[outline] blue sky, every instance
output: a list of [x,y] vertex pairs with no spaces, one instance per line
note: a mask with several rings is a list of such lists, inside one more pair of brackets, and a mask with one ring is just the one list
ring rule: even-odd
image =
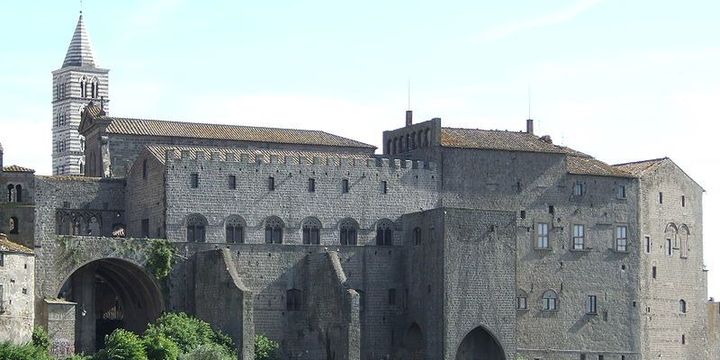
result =
[[[717,140],[720,100],[720,2],[715,0],[661,1],[633,0],[459,1],[295,1],[84,0],[85,20],[99,65],[110,69],[110,111],[114,115],[209,122],[322,129],[380,146],[381,130],[402,126],[409,96],[417,120],[441,117],[446,126],[521,130],[528,115],[528,87],[532,95],[531,114],[536,120],[536,132],[551,135],[555,142],[570,146],[611,163],[669,156],[708,190],[704,198],[706,225],[720,216]],[[4,1],[0,8],[0,110],[0,141],[6,149],[6,162],[32,167],[45,174],[50,172],[51,72],[60,66],[77,20],[79,1]],[[705,226],[705,258],[710,270],[710,294],[720,298],[720,229]]]

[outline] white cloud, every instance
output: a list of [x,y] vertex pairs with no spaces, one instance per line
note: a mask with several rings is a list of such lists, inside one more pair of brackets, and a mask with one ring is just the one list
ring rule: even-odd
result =
[[514,21],[496,26],[485,31],[479,35],[479,40],[497,40],[514,34],[520,32],[561,23],[568,21],[587,11],[605,0],[581,0],[568,7],[533,18],[518,21]]

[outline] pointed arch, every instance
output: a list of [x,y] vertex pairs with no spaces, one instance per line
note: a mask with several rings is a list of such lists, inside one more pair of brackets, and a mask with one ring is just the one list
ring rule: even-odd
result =
[[237,215],[231,215],[225,220],[226,240],[227,243],[245,243],[244,234],[244,230],[246,227],[246,222],[241,216]]
[[320,244],[320,231],[322,228],[322,224],[317,218],[313,217],[308,217],[302,221],[303,244]]
[[357,245],[357,238],[359,226],[357,221],[352,218],[345,218],[340,221],[338,226],[340,230],[340,245]]
[[388,219],[382,219],[377,222],[376,227],[376,245],[381,246],[392,246],[393,244],[392,240],[393,230],[393,222]]
[[279,217],[275,216],[270,216],[265,219],[265,242],[269,244],[281,244],[283,241],[283,230],[285,226],[283,221]]
[[186,228],[186,241],[191,242],[205,242],[206,232],[206,228],[208,224],[206,218],[202,215],[197,213],[188,215],[185,222]]

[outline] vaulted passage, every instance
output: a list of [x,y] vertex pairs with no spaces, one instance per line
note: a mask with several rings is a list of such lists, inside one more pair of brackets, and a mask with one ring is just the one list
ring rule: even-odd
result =
[[119,327],[138,333],[144,331],[148,323],[156,319],[163,310],[162,297],[160,290],[150,275],[142,268],[132,263],[118,259],[102,259],[87,264],[75,271],[60,290],[59,297],[76,302],[76,350],[91,353],[103,347],[105,336]]
[[456,360],[504,360],[506,359],[502,348],[491,334],[482,327],[477,327],[465,336],[458,349]]

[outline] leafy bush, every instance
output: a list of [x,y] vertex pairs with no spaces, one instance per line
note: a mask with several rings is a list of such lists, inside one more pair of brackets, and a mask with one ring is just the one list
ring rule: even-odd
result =
[[65,358],[64,360],[93,360],[93,357],[80,354],[77,354],[70,357]]
[[256,335],[255,340],[254,338],[255,357],[256,360],[275,360],[279,359],[278,348],[279,350],[279,344],[263,335]]
[[47,332],[44,328],[40,327],[35,327],[33,331],[31,339],[32,339],[32,345],[38,348],[48,350],[50,346],[50,342],[49,337]]
[[170,273],[176,262],[175,255],[175,250],[168,240],[156,240],[151,243],[148,256],[147,266],[153,273],[157,279],[161,280],[167,277]]
[[150,335],[146,335],[143,340],[145,345],[147,356],[149,360],[177,360],[180,354],[180,350],[175,342],[174,342],[163,335],[158,333]]
[[147,337],[159,336],[163,336],[172,341],[177,345],[181,353],[186,354],[203,345],[210,345],[217,344],[224,348],[228,354],[234,353],[234,347],[231,339],[226,335],[222,333],[214,331],[208,323],[183,313],[166,313],[160,317],[157,321],[149,326],[145,333]]
[[106,347],[95,355],[95,360],[148,360],[143,342],[138,335],[123,329],[117,329],[106,337]]
[[227,352],[226,348],[220,345],[216,344],[212,344],[208,345],[203,345],[193,350],[189,353],[181,356],[179,360],[234,360],[235,356]]
[[7,342],[3,343],[0,343],[0,359],[5,360],[50,360],[46,349],[35,346],[31,344],[17,345]]

